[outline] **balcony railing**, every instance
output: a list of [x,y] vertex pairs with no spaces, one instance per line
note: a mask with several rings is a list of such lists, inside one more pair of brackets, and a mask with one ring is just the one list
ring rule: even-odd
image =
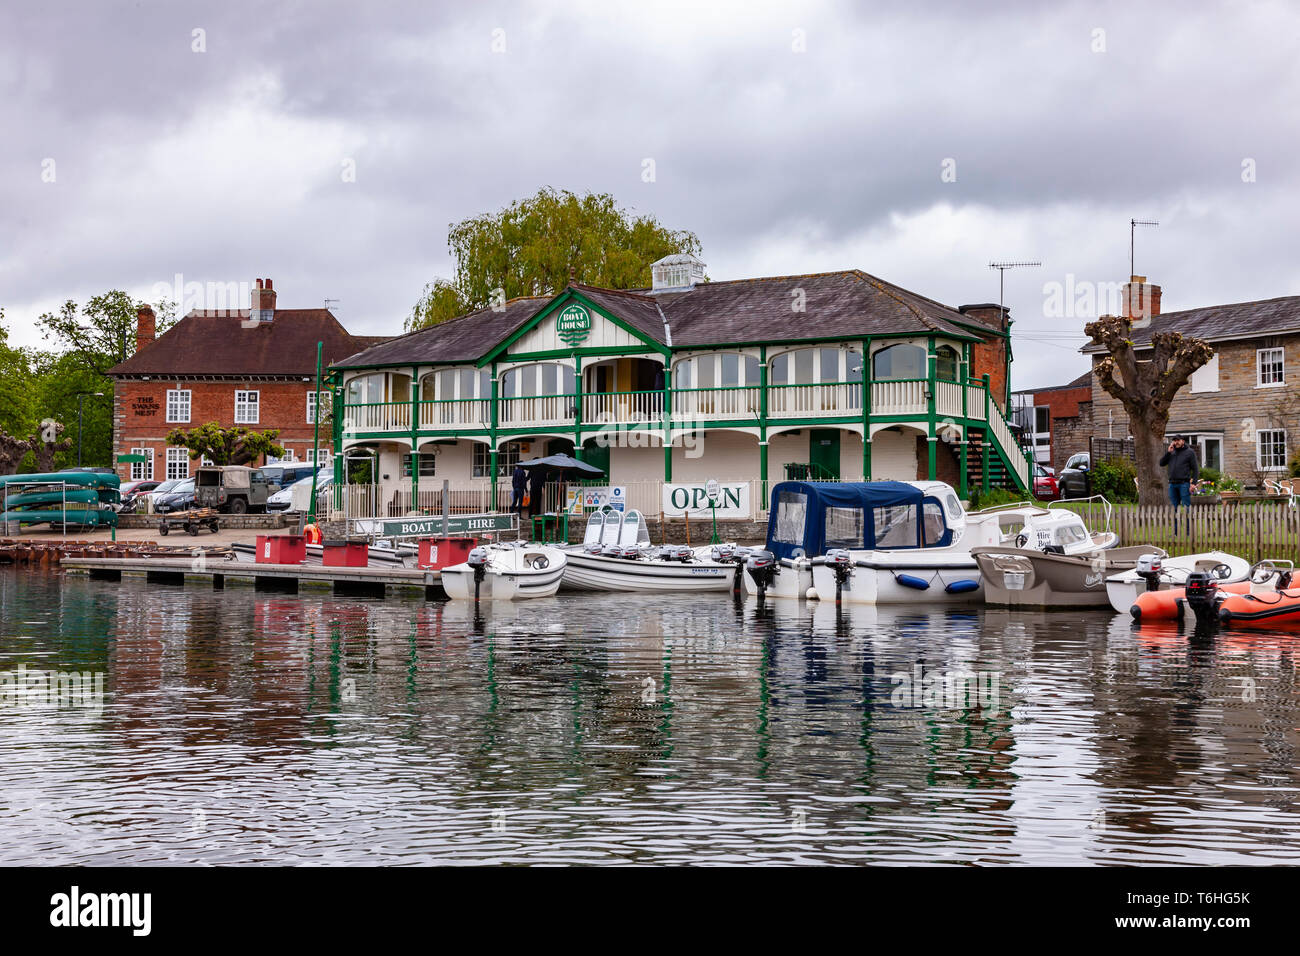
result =
[[[658,425],[664,420],[664,393],[658,389],[626,392],[570,394],[499,398],[497,424],[508,427],[573,426],[580,406],[583,425],[620,424]],[[767,411],[769,420],[861,415],[863,386],[857,382],[768,386]],[[747,421],[758,419],[761,407],[761,389],[755,386],[673,390],[671,409],[674,422]],[[418,429],[433,431],[462,428],[480,430],[491,426],[491,399],[426,400],[418,403]],[[871,382],[871,413],[874,419],[894,415],[923,416],[929,413],[928,379],[906,379]],[[354,432],[411,432],[411,402],[348,404],[344,407],[346,430]],[[985,419],[986,397],[982,385],[935,381],[935,414],[941,418],[962,418],[962,388],[966,390],[965,418],[980,421]]]
[[768,418],[787,418],[826,415],[847,415],[861,413],[863,388],[861,382],[770,386],[768,393]]
[[557,395],[533,396],[498,399],[498,422],[505,426],[518,427],[573,424],[575,418],[577,396],[572,394],[561,394]]
[[582,397],[582,415],[584,425],[615,424],[657,424],[663,422],[663,391],[632,391],[615,393],[585,393]]
[[923,379],[878,381],[872,383],[872,400],[871,411],[873,415],[903,415],[924,414],[928,412],[928,402],[926,396],[928,380]]
[[722,387],[673,390],[673,416],[675,420],[690,421],[729,420],[758,418],[761,408],[760,389],[756,387]]
[[349,404],[344,407],[344,431],[380,432],[385,431],[409,431],[411,422],[411,403],[404,402]]

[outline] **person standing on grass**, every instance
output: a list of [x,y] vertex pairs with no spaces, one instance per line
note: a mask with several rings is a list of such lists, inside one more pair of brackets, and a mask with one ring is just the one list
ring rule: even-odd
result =
[[1174,508],[1173,533],[1177,537],[1178,529],[1178,509],[1180,505],[1185,506],[1185,519],[1187,532],[1190,537],[1191,482],[1198,477],[1200,465],[1197,453],[1187,444],[1185,436],[1179,435],[1174,437],[1166,452],[1159,461],[1159,465],[1167,468],[1169,499]]

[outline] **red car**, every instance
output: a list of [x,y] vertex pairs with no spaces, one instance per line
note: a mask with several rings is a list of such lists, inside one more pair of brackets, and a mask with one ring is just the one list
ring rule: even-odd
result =
[[1059,496],[1058,481],[1056,475],[1040,464],[1034,464],[1034,473],[1033,490],[1035,498],[1044,499],[1053,499]]

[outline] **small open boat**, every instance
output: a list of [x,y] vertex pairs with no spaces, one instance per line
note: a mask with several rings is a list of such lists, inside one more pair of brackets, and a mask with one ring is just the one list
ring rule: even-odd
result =
[[1109,600],[1106,584],[1108,575],[1133,569],[1141,558],[1155,550],[1150,544],[1070,554],[1059,551],[984,545],[971,550],[981,573],[986,603],[1009,606],[1060,607],[1108,606]]
[[537,544],[493,544],[473,548],[468,561],[441,569],[441,581],[450,599],[475,599],[512,600],[553,596],[558,591],[567,563],[566,553],[559,548]]
[[717,547],[653,546],[642,514],[634,508],[624,513],[611,509],[602,509],[590,515],[583,544],[564,549],[567,559],[562,586],[567,590],[650,593],[667,592],[727,591],[732,588],[748,550],[726,545]]
[[[1157,549],[1149,548],[1151,560],[1106,577],[1106,595],[1111,606],[1117,613],[1131,613],[1142,595],[1155,592],[1180,591],[1186,587],[1190,575],[1198,572],[1209,574],[1219,587],[1247,580],[1252,566],[1244,559],[1219,550],[1169,558]],[[1182,612],[1176,602],[1183,595],[1179,593],[1162,598],[1143,598],[1140,614],[1146,619],[1181,617]]]

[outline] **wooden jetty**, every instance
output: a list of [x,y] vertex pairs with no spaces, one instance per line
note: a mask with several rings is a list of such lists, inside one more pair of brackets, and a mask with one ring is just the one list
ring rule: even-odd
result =
[[125,575],[143,575],[147,581],[168,584],[184,584],[188,582],[206,582],[214,589],[223,589],[227,580],[251,580],[255,588],[296,593],[301,586],[330,587],[335,593],[383,595],[391,588],[422,588],[426,599],[446,599],[439,571],[388,567],[327,567],[319,565],[258,563],[197,557],[190,558],[134,557],[65,557],[61,564],[65,570],[87,573],[91,578],[119,580]]
[[[102,541],[43,539],[7,539],[0,539],[0,564],[56,565],[69,558],[78,557],[143,557],[194,556],[195,546],[165,546],[146,541]],[[207,560],[223,560],[234,552],[228,545],[202,548]]]

